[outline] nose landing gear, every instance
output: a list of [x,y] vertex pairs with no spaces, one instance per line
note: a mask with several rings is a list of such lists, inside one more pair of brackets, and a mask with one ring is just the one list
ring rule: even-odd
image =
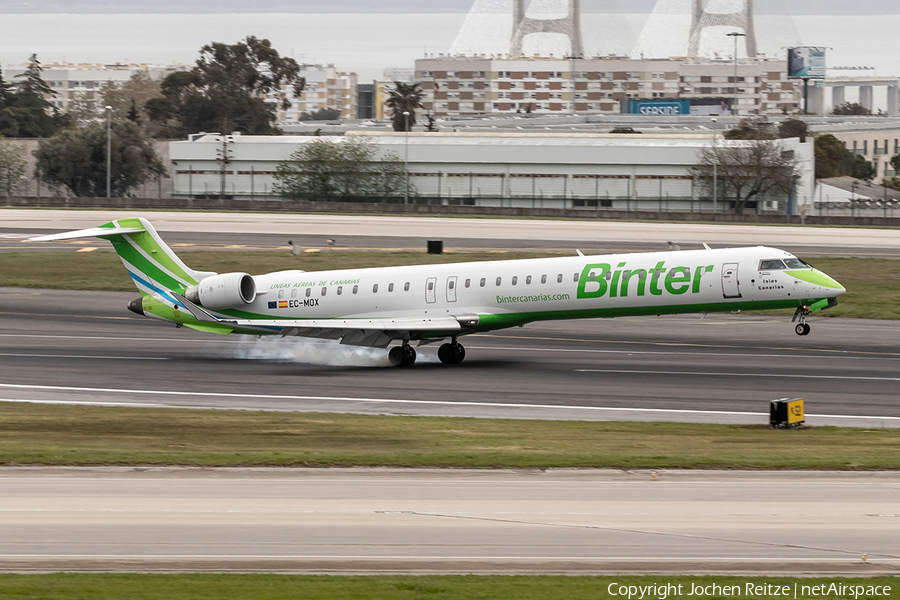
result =
[[812,312],[806,307],[798,307],[791,322],[797,321],[799,316],[799,321],[795,327],[795,332],[797,335],[804,336],[809,335],[811,329],[809,324],[806,323],[806,317]]

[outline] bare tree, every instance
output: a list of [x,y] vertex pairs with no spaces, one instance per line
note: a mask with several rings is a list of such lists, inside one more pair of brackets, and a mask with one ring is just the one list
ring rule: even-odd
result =
[[713,187],[713,172],[717,172],[717,182],[716,187],[725,200],[734,201],[734,211],[738,214],[742,214],[749,202],[762,200],[767,196],[775,193],[790,194],[795,186],[798,175],[799,161],[793,150],[786,149],[779,140],[761,139],[733,141],[724,146],[705,147],[699,154],[697,166],[692,170],[711,195]]

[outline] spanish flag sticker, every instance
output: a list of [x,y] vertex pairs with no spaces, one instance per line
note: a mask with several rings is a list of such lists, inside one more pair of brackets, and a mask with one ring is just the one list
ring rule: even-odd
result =
[[278,308],[287,308],[288,306],[288,302],[286,301],[279,301],[278,304]]

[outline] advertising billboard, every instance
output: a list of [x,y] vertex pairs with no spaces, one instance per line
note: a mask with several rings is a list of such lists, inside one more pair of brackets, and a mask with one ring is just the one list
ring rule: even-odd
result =
[[826,75],[826,49],[819,47],[800,47],[788,49],[788,78],[814,79],[824,79]]
[[695,98],[690,100],[690,114],[697,116],[723,116],[731,114],[731,99],[717,98]]
[[689,100],[675,99],[671,100],[628,100],[628,114],[638,114],[650,116],[661,116],[684,115],[690,114],[691,107]]

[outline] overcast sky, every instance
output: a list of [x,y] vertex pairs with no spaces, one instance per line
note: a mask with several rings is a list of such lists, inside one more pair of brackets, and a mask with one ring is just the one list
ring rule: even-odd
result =
[[[302,13],[464,13],[472,6],[472,0],[393,0],[389,2],[381,0],[159,0],[152,2],[145,0],[0,0],[0,13],[172,13],[279,12]],[[896,0],[784,0],[791,14],[900,14],[900,2]],[[656,0],[618,0],[625,12],[650,12]]]

